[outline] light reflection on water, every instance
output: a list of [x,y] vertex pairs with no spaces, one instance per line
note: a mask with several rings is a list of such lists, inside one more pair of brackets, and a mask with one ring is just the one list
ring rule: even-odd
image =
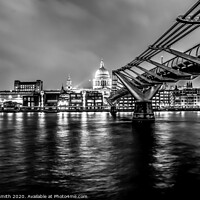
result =
[[0,113],[0,193],[9,193],[9,192],[41,194],[45,193],[78,194],[87,194],[89,197],[97,199],[126,199],[130,196],[143,195],[156,196],[165,196],[169,197],[176,194],[194,194],[198,192],[200,181],[200,136],[199,131],[200,127],[199,112],[164,112],[156,113],[156,123],[141,125],[131,123],[131,113],[124,113],[118,114],[117,118],[113,118],[109,113],[62,113]]

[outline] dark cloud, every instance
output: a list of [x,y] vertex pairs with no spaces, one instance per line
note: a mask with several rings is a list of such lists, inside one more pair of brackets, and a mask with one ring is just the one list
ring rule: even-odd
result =
[[13,80],[34,80],[39,79],[43,80],[46,88],[60,88],[63,82],[64,84],[69,73],[75,85],[87,84],[89,79],[92,79],[95,72],[99,66],[100,59],[103,58],[107,69],[111,70],[122,66],[129,62],[142,52],[145,48],[162,34],[175,20],[178,15],[184,13],[195,1],[191,0],[100,0],[18,0],[0,0],[0,63],[1,67],[0,78],[0,89],[13,89]]

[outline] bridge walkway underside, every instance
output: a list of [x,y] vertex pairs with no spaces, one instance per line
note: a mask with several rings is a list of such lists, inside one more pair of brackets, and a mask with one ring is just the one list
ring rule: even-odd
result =
[[[153,97],[158,91],[164,83],[174,83],[180,80],[192,80],[196,78],[200,75],[200,43],[196,45],[184,52],[179,51],[172,46],[184,38],[189,35],[200,26],[200,1],[199,1],[191,7],[184,15],[178,17],[176,23],[171,26],[159,39],[147,48],[142,54],[137,57],[132,61],[126,65],[118,69],[113,70],[112,74],[113,82],[113,90],[110,97],[107,99],[109,103],[112,107],[115,106],[116,100],[125,95],[130,93],[135,99],[135,108],[133,116],[133,120],[154,120],[154,116],[151,101]],[[173,58],[165,62],[163,60],[157,61],[156,55],[157,57],[161,53],[166,52],[172,56]],[[147,71],[146,65],[155,66],[151,69]]]

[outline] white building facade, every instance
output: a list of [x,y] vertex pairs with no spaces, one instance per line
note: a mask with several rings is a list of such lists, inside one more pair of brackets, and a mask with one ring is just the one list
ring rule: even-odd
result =
[[103,60],[101,60],[99,69],[97,70],[95,74],[95,78],[93,80],[93,90],[97,90],[108,89],[110,90],[111,89],[111,85],[112,81],[110,75],[108,71],[104,66],[104,64]]
[[99,69],[96,71],[95,76],[93,80],[93,88],[94,92],[95,90],[101,93],[102,93],[103,97],[103,103],[105,107],[108,106],[108,102],[107,102],[106,98],[110,96],[110,94],[112,86],[112,80],[110,76],[109,71],[104,67],[104,63],[103,60],[101,60]]

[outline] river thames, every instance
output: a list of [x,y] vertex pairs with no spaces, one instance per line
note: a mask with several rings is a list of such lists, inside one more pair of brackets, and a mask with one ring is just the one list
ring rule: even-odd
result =
[[173,196],[187,196],[191,198],[194,194],[199,194],[200,181],[200,111],[188,112],[159,112],[155,113],[156,121],[151,124],[131,124],[132,113],[118,113],[115,119],[108,113],[99,112],[93,113],[61,113],[0,113],[0,194],[39,195],[51,194],[68,195],[77,195],[77,198],[100,199],[138,199],[144,197],[164,197],[169,198]]

